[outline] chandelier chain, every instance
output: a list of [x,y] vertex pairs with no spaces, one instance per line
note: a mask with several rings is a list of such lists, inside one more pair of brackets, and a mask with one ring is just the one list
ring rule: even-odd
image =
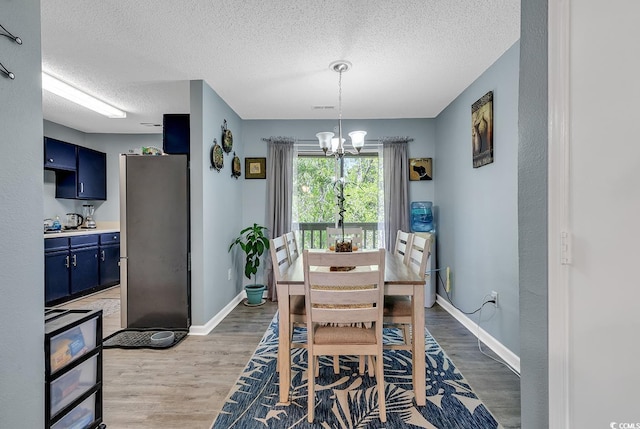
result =
[[339,125],[338,136],[338,150],[341,154],[343,152],[342,133],[342,122],[341,124],[342,116],[342,80],[343,68],[340,68],[339,71],[339,122],[338,127]]
[[343,71],[341,69],[339,72],[339,117],[340,121],[342,117],[342,75]]

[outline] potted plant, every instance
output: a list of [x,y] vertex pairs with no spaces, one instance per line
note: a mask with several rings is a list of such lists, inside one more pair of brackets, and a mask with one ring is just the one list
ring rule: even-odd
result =
[[239,245],[246,255],[244,273],[246,277],[251,279],[253,275],[254,283],[245,286],[245,290],[247,294],[247,303],[250,305],[259,305],[262,301],[262,295],[266,285],[261,284],[257,284],[257,272],[260,265],[260,260],[263,253],[269,249],[269,241],[266,235],[267,228],[255,223],[253,225],[240,231],[240,235],[231,242],[228,250],[230,253],[234,246]]

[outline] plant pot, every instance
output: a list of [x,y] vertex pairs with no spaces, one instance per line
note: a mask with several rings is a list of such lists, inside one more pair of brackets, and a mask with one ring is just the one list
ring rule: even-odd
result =
[[247,297],[247,303],[251,305],[257,305],[261,303],[262,299],[263,293],[266,288],[264,285],[257,284],[245,285],[245,290]]

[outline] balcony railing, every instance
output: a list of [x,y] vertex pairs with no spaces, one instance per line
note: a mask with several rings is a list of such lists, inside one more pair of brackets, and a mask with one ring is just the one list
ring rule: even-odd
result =
[[[335,227],[335,223],[300,223],[293,225],[294,230],[297,230],[297,236],[299,245],[301,249],[310,248],[328,248],[331,243],[327,243],[326,227]],[[371,249],[375,249],[380,246],[384,246],[382,239],[382,230],[379,229],[379,223],[345,223],[345,228],[358,227],[363,229],[363,248]]]

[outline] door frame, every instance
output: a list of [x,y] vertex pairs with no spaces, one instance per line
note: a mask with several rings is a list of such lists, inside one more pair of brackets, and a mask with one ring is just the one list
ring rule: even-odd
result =
[[548,391],[549,425],[550,429],[571,427],[570,411],[570,374],[569,370],[570,354],[570,325],[569,272],[571,264],[570,175],[570,42],[570,0],[548,0],[548,129],[549,133],[548,150],[548,319],[547,327],[548,337]]

